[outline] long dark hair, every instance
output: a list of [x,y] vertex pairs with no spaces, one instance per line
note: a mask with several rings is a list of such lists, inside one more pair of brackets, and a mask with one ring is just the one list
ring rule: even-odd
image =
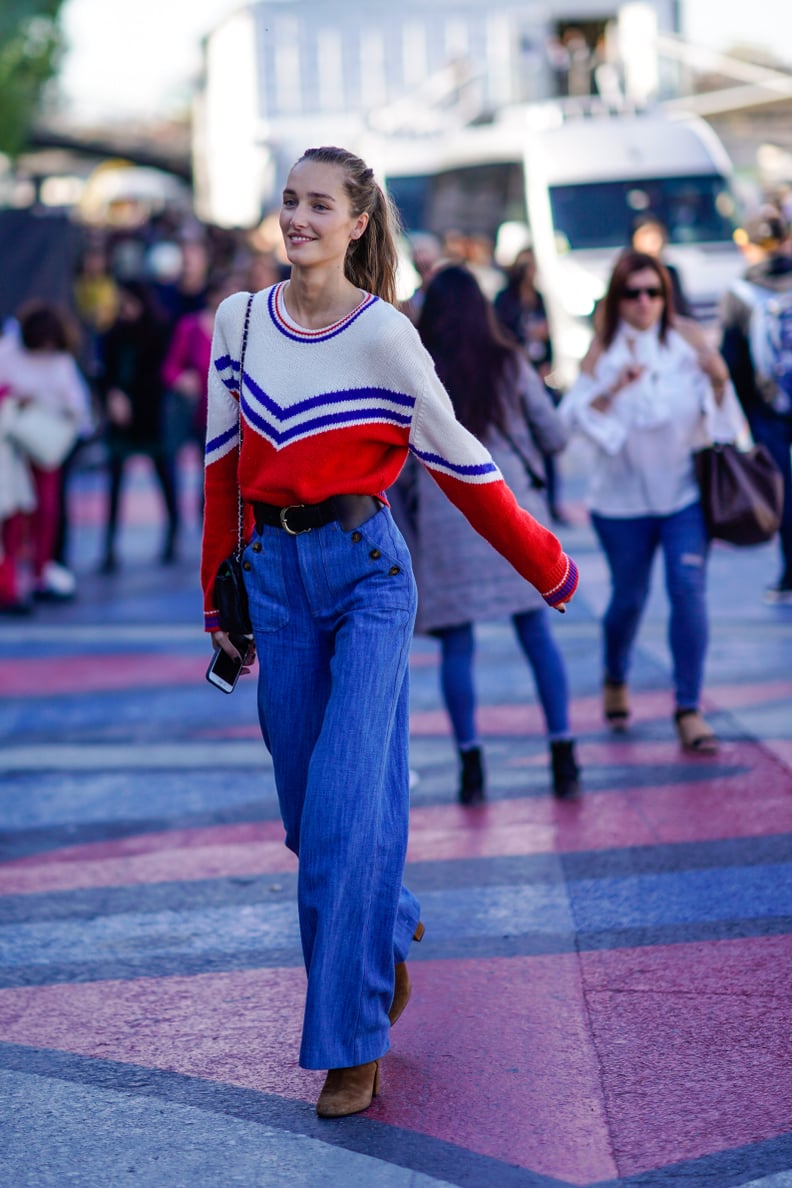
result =
[[517,348],[506,339],[497,322],[493,311],[473,274],[465,266],[449,265],[437,272],[426,289],[417,328],[424,344],[433,358],[438,375],[450,395],[458,420],[476,436],[483,437],[491,424],[504,429],[510,371],[517,371]]
[[351,283],[394,304],[396,300],[396,274],[398,263],[397,240],[400,227],[398,215],[394,206],[376,180],[373,171],[362,159],[345,149],[333,146],[306,149],[300,159],[340,166],[344,175],[344,189],[350,201],[353,218],[365,212],[370,216],[368,224],[361,237],[350,242],[344,265],[345,276]]
[[624,294],[629,276],[637,272],[649,269],[654,271],[662,288],[664,304],[660,322],[659,338],[663,343],[673,319],[673,300],[671,282],[668,272],[662,263],[656,257],[632,250],[627,250],[620,255],[613,269],[606,294],[604,298],[600,337],[606,349],[612,344],[621,321],[619,307]]
[[31,300],[21,306],[16,315],[20,330],[20,335],[23,345],[28,351],[35,352],[44,350],[75,353],[78,345],[78,338],[71,318],[59,308],[45,301]]

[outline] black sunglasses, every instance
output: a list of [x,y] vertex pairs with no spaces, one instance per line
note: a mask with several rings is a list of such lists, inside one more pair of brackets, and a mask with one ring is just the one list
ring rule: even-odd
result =
[[643,286],[641,287],[629,287],[624,289],[622,295],[624,300],[634,301],[639,299],[642,294],[651,299],[658,299],[664,296],[662,288],[658,286]]

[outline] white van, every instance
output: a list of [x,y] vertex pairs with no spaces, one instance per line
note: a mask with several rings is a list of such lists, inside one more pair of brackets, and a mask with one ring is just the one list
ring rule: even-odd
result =
[[636,219],[651,212],[668,230],[667,260],[676,266],[696,317],[705,322],[714,319],[720,296],[744,266],[733,236],[738,223],[737,203],[732,190],[732,166],[725,151],[710,127],[696,117],[675,117],[656,112],[614,114],[588,106],[554,103],[505,110],[495,123],[461,129],[440,139],[382,143],[380,169],[408,227],[443,234],[449,230],[487,235],[495,241],[509,231],[533,245],[556,353],[556,380],[561,388],[570,382],[590,340],[592,309],[602,295],[616,256],[628,244]]

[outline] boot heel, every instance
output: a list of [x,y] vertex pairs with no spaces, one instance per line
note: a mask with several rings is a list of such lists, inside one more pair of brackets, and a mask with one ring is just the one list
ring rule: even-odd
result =
[[417,942],[421,941],[425,933],[425,927],[423,923],[419,921],[416,927],[413,937],[413,941]]

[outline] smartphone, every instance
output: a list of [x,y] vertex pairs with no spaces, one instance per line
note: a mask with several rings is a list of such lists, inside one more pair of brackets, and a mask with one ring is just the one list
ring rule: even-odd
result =
[[242,659],[234,658],[220,648],[215,649],[213,656],[206,673],[206,679],[213,685],[226,693],[233,692],[242,669],[244,659],[247,654],[251,641],[244,637],[233,637],[231,641],[240,653]]

